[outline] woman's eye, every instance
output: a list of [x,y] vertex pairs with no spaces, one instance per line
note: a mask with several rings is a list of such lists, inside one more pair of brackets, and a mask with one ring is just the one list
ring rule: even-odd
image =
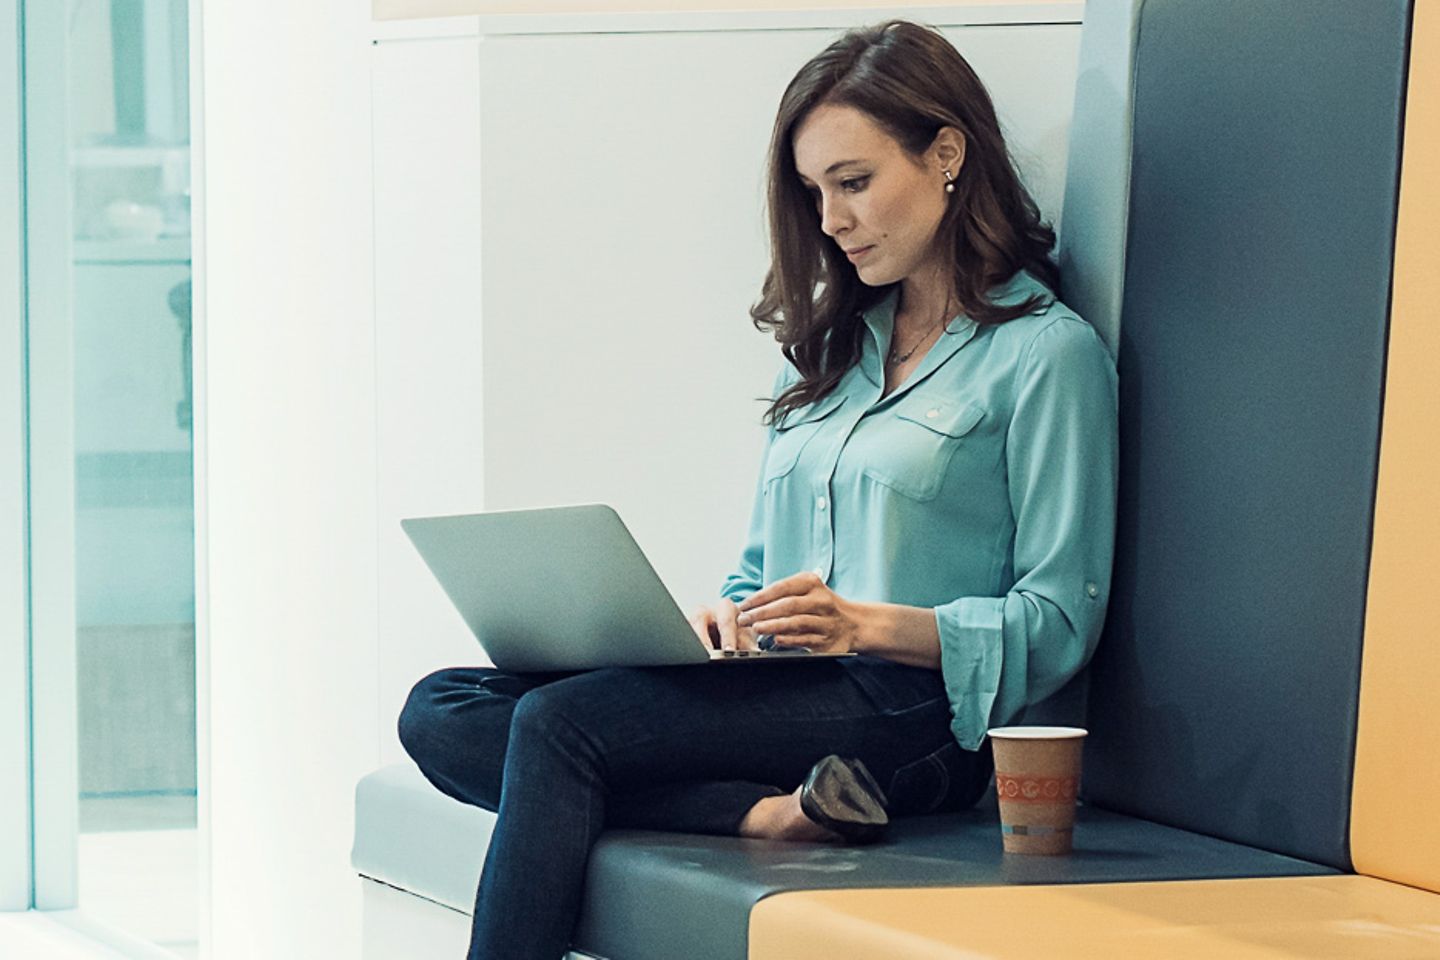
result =
[[863,189],[868,182],[869,176],[864,177],[853,178],[842,181],[841,184],[842,188],[850,192],[858,192]]

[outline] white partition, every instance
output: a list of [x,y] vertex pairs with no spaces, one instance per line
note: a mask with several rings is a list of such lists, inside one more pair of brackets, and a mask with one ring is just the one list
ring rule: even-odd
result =
[[369,20],[351,1],[234,3],[196,0],[191,54],[198,59],[192,108],[197,164],[194,199],[195,263],[197,611],[202,869],[208,872],[201,945],[210,960],[353,958],[360,954],[360,894],[349,864],[355,782],[377,764],[376,460]]
[[[378,25],[375,58],[381,609],[381,729],[390,731],[406,690],[425,671],[447,663],[480,661],[479,651],[396,527],[400,515],[604,500],[618,509],[684,608],[711,601],[740,551],[764,437],[758,419],[781,358],[776,344],[747,318],[767,267],[762,178],[770,129],[782,90],[796,70],[848,26],[881,18],[851,11],[797,14],[740,13],[579,18],[501,17],[428,21],[446,40],[426,40],[420,24]],[[1023,175],[1046,216],[1058,226],[1080,33],[1080,4],[984,3],[926,10],[989,85]],[[402,756],[391,732],[381,753]],[[466,24],[485,35],[465,38]]]

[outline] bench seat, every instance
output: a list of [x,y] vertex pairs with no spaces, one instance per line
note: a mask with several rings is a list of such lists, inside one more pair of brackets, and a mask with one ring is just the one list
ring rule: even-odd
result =
[[1302,957],[1312,960],[1400,960],[1440,957],[1440,896],[1391,882],[1357,875],[1049,886],[1020,889],[1000,887],[936,889],[834,890],[788,893],[763,900],[752,912],[750,928],[750,960],[1006,960],[1010,958],[1123,956],[1135,960],[1194,960]]
[[[575,946],[590,953],[619,960],[659,960],[686,955],[728,960],[755,956],[746,940],[752,908],[793,891],[851,888],[995,887],[999,885],[1105,884],[1109,882],[1334,874],[1332,868],[1089,807],[1080,809],[1074,855],[1060,858],[1004,857],[993,801],[959,814],[909,818],[895,823],[886,842],[866,848],[776,842],[656,832],[616,831],[604,835],[592,854]],[[369,774],[358,786],[354,867],[365,876],[468,914],[495,816],[441,796],[410,764],[396,764]]]

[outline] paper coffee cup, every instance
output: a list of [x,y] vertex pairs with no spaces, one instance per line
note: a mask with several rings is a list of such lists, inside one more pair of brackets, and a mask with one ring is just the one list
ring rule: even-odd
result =
[[1076,798],[1080,781],[1082,749],[1087,730],[1073,727],[1013,726],[989,729],[995,764],[996,793],[998,797],[1004,852],[1024,854],[1065,854],[1072,849]]

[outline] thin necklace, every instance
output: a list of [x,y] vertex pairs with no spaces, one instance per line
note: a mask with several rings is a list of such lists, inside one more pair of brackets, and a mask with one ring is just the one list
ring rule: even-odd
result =
[[[902,354],[897,354],[896,345],[893,341],[889,354],[889,362],[893,364],[903,364],[911,357],[922,343],[929,338],[930,334],[944,322],[946,315],[942,313],[941,317],[925,331],[921,338],[913,343],[910,349]],[[946,313],[948,312],[948,303]]]

